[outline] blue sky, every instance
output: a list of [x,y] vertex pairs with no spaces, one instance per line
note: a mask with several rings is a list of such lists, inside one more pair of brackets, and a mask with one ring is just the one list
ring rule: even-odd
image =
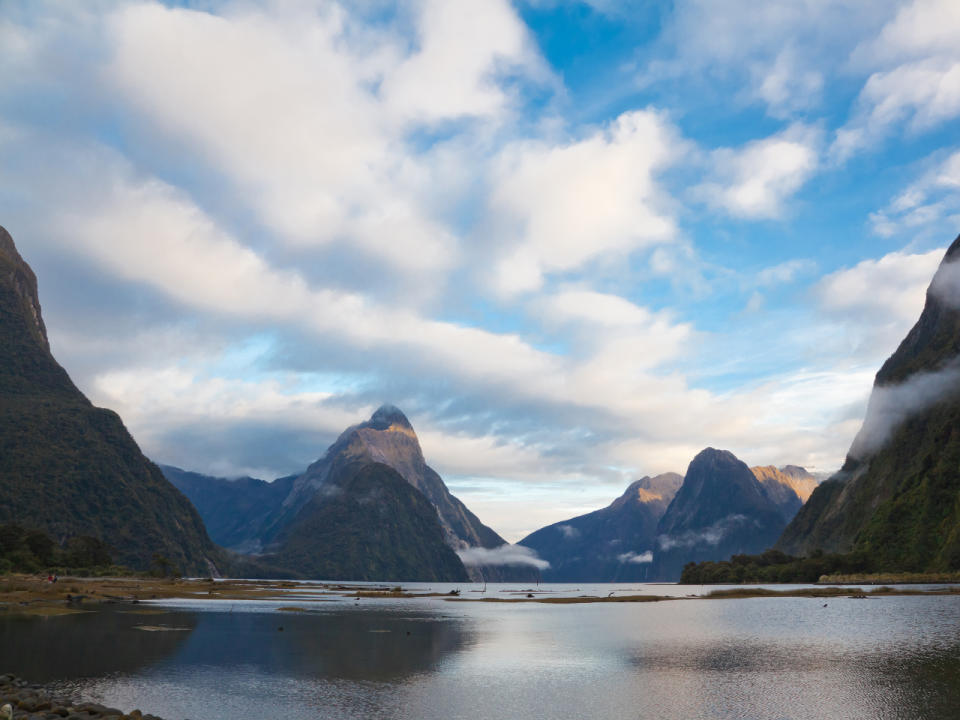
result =
[[903,2],[552,2],[218,2],[7,2],[0,4],[0,219],[36,271],[54,353],[93,402],[118,410],[148,457],[202,472],[270,478],[303,470],[346,427],[390,401],[410,415],[429,461],[479,516],[509,539],[606,503],[642,474],[680,470],[706,445],[729,449],[751,465],[796,463],[826,473],[839,465],[863,417],[873,375],[915,320],[943,250],[960,230],[960,7],[950,0]]

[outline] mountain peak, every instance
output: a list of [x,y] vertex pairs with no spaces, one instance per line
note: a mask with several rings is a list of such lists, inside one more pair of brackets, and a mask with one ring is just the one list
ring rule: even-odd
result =
[[731,463],[736,463],[740,462],[736,456],[731,452],[726,450],[716,449],[712,447],[707,447],[695,456],[691,464],[699,464],[711,462],[714,463],[720,462]]
[[382,404],[374,413],[365,425],[374,429],[381,430],[385,430],[393,426],[398,426],[404,429],[412,431],[412,426],[405,414],[398,408],[391,404]]

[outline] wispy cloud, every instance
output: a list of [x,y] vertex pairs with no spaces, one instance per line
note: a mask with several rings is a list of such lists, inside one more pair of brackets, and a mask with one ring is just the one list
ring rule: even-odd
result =
[[498,566],[502,565],[509,566],[531,566],[543,571],[551,566],[548,561],[541,559],[534,550],[520,545],[505,544],[496,548],[485,548],[477,547],[456,551],[464,565],[473,566],[493,565]]

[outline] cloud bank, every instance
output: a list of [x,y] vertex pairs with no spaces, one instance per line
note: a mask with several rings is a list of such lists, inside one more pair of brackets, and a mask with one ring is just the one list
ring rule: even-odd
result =
[[498,566],[530,566],[542,571],[550,567],[550,563],[540,558],[534,550],[520,545],[507,544],[494,548],[475,547],[456,551],[464,565],[473,566],[493,565]]

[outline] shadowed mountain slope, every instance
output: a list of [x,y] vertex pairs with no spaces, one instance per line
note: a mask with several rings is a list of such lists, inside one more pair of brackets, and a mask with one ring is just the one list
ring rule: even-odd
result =
[[225,561],[221,550],[212,544],[194,507],[141,452],[115,412],[93,407],[51,355],[41,314],[35,275],[18,253],[10,235],[0,227],[0,522],[41,528],[61,542],[73,536],[88,535],[100,538],[114,548],[116,561],[136,569],[148,569],[156,552],[186,573],[211,574]]
[[805,555],[819,549],[829,552],[863,551],[877,571],[936,571],[960,568],[960,236],[948,250],[928,290],[923,313],[900,345],[877,374],[865,421],[840,472],[820,485],[777,542],[777,548],[793,555]]
[[654,553],[652,577],[663,580],[677,580],[686,562],[725,559],[734,554],[748,554],[762,551],[774,542],[786,524],[782,510],[770,497],[749,467],[727,451],[708,448],[699,453],[689,465],[683,483],[659,522],[657,533],[657,548]]
[[666,473],[653,478],[645,477],[632,483],[622,495],[605,508],[542,528],[524,538],[519,544],[532,548],[542,558],[551,563],[551,567],[541,573],[546,582],[620,582],[646,579],[650,562],[648,558],[654,547],[658,522],[683,481],[683,477],[675,473]]

